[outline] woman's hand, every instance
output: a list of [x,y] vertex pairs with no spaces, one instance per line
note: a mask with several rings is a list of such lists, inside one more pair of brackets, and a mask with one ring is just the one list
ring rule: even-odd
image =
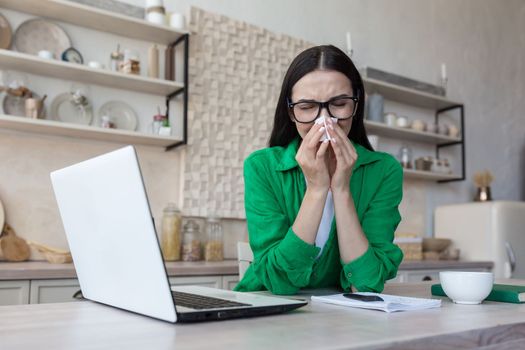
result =
[[332,159],[329,169],[331,169],[330,174],[331,179],[330,183],[330,187],[333,193],[342,192],[348,193],[350,189],[349,187],[350,180],[352,173],[353,167],[357,159],[357,153],[354,147],[340,126],[336,123],[334,123],[330,120],[328,124],[331,138],[330,144],[331,144],[333,152],[335,156],[335,166]]
[[328,169],[328,164],[326,155],[329,144],[329,142],[320,142],[321,137],[325,134],[325,129],[323,125],[315,124],[312,127],[303,139],[296,155],[296,159],[306,179],[309,189],[324,191],[328,191],[330,184],[330,177]]

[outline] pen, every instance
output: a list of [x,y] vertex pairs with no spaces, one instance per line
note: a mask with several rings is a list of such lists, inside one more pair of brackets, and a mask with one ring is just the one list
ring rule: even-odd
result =
[[376,295],[364,295],[353,293],[344,293],[343,296],[347,298],[365,302],[384,301],[382,298]]

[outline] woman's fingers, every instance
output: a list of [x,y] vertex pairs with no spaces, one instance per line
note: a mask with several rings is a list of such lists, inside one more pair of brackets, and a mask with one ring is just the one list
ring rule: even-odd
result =
[[327,151],[329,145],[329,141],[327,140],[324,141],[320,143],[322,144],[320,145],[318,150],[316,156],[318,159],[324,157]]
[[308,141],[308,145],[310,149],[315,150],[317,150],[320,141],[325,132],[325,127],[321,125],[317,124],[314,124],[310,130],[308,134],[312,133]]
[[332,133],[334,135],[335,143],[340,150],[346,162],[347,162],[352,166],[357,158],[357,154],[354,147],[350,141],[347,136],[339,125],[335,124]]

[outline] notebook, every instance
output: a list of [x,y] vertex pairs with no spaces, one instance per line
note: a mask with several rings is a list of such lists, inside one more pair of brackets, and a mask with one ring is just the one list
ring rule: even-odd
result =
[[[516,303],[525,303],[525,286],[520,286],[501,284],[494,284],[491,292],[485,300],[501,302]],[[431,286],[431,291],[432,295],[441,296],[446,296],[440,284],[436,284]]]
[[51,180],[82,292],[86,299],[170,322],[189,322],[207,320],[219,320],[237,317],[258,316],[279,313],[295,309],[308,304],[303,300],[296,300],[251,293],[242,293],[199,286],[179,286],[171,287],[167,276],[136,153],[132,145],[50,173]]
[[370,296],[380,296],[384,301],[361,301],[347,298],[342,294],[338,294],[322,296],[312,296],[311,298],[312,302],[320,302],[348,307],[360,308],[378,310],[390,313],[392,312],[420,310],[423,309],[437,308],[441,306],[441,300],[435,299],[429,299],[409,297],[366,292],[355,293],[356,294]]

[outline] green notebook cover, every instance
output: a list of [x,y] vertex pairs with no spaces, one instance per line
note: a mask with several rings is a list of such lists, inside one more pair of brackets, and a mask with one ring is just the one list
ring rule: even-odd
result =
[[[499,302],[518,303],[525,303],[525,286],[519,286],[500,284],[494,284],[491,292],[485,300],[495,301]],[[435,284],[431,286],[431,291],[432,295],[441,296],[446,296],[440,284]]]

